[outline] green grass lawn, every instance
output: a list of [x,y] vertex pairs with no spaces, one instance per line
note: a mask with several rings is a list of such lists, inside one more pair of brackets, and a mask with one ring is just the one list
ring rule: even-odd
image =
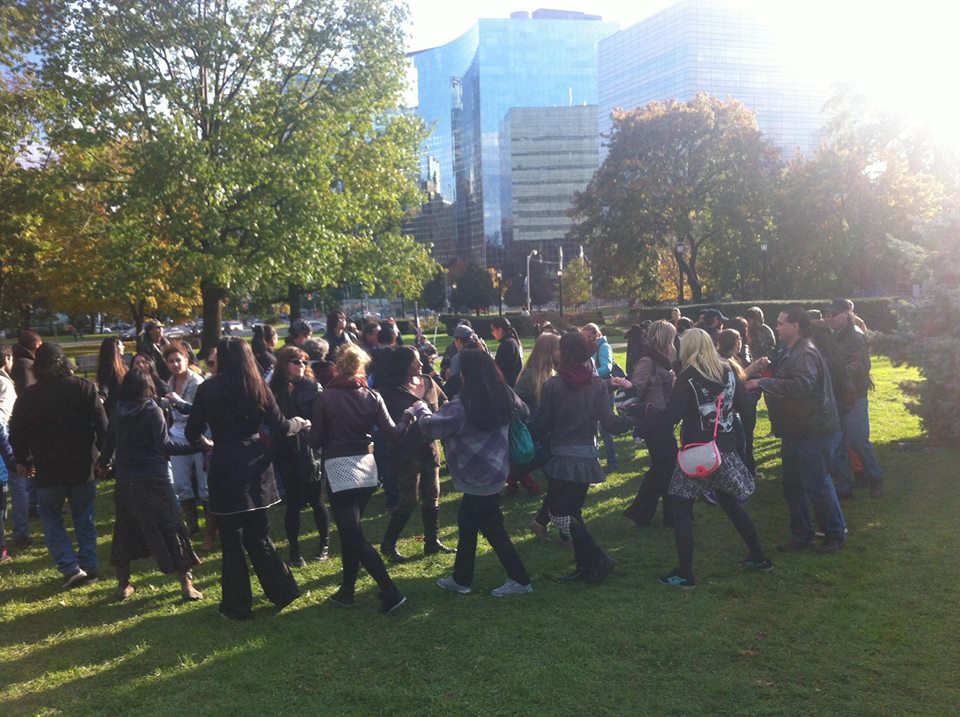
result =
[[[924,448],[917,421],[904,410],[897,383],[915,373],[876,358],[871,411],[875,443],[886,472],[887,496],[876,501],[861,493],[845,506],[851,536],[845,550],[833,556],[773,555],[777,568],[770,574],[747,573],[737,565],[746,551],[720,510],[698,502],[695,512],[697,589],[686,594],[660,585],[655,579],[676,563],[672,533],[659,527],[638,530],[620,516],[647,461],[626,436],[617,440],[623,469],[589,493],[586,518],[597,539],[620,563],[608,582],[598,588],[555,581],[572,567],[572,553],[555,543],[537,542],[526,528],[540,501],[525,497],[505,499],[506,521],[533,578],[534,594],[497,600],[487,593],[505,579],[496,558],[482,541],[472,596],[443,593],[433,582],[452,568],[451,556],[425,558],[390,570],[410,602],[393,617],[378,615],[373,581],[362,577],[356,607],[348,611],[323,601],[338,584],[339,564],[335,531],[332,560],[296,571],[304,596],[277,616],[257,590],[256,620],[230,624],[217,616],[219,554],[212,554],[196,572],[205,600],[189,605],[179,603],[176,579],[160,576],[147,561],[133,577],[139,591],[123,605],[110,601],[115,587],[108,563],[112,522],[112,485],[101,485],[98,510],[102,581],[65,593],[44,549],[35,547],[0,569],[0,714],[139,714],[655,715],[948,715],[960,712],[956,675],[960,667],[960,632],[956,470],[957,452]],[[779,490],[777,445],[763,414],[757,430],[757,451],[765,477],[748,506],[767,548],[787,537],[787,511]],[[441,538],[454,544],[457,495],[445,479]],[[385,525],[382,494],[376,495],[364,528],[377,545]],[[399,547],[408,554],[418,553],[419,518],[413,518]],[[280,511],[273,511],[271,530],[283,547]],[[316,536],[308,534],[304,550],[311,555]]]

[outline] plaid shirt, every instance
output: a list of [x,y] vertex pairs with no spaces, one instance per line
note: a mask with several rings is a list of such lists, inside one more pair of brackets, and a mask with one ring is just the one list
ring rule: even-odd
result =
[[[449,469],[456,489],[464,493],[483,496],[497,494],[503,490],[510,468],[508,436],[509,423],[490,430],[478,430],[468,422],[463,404],[457,396],[434,414],[422,404],[417,404],[416,415],[421,431],[427,438],[442,440]],[[526,406],[516,399],[519,405],[523,406],[522,413],[526,412]]]

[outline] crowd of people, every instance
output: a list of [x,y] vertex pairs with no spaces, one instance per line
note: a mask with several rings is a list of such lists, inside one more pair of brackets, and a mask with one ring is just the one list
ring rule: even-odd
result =
[[[814,313],[792,305],[778,315],[775,334],[757,306],[731,320],[718,309],[706,309],[693,321],[674,308],[671,319],[634,325],[627,333],[626,367],[616,365],[611,344],[596,324],[563,332],[544,326],[525,362],[519,334],[505,317],[490,322],[496,352],[463,320],[437,369],[438,353],[417,329],[412,346],[404,344],[394,321],[367,322],[358,330],[341,311],[330,313],[324,338],[314,338],[309,325],[296,319],[283,342],[272,326],[256,326],[252,343],[226,336],[200,360],[188,343],[166,340],[160,325],[149,321],[129,363],[121,340],[107,337],[101,344],[96,383],[77,377],[62,348],[24,330],[16,346],[0,348],[0,486],[0,562],[30,545],[30,493],[35,493],[46,546],[68,589],[98,578],[95,513],[97,478],[114,480],[115,519],[110,557],[120,601],[135,593],[130,563],[151,556],[163,574],[177,574],[183,600],[201,600],[191,571],[202,562],[193,545],[202,532],[201,553],[222,549],[220,615],[233,621],[253,618],[249,560],[265,595],[280,610],[300,596],[294,571],[307,563],[301,535],[301,512],[309,506],[318,537],[312,560],[329,560],[332,515],[343,573],[331,603],[351,608],[361,566],[377,582],[381,612],[388,615],[407,602],[387,567],[413,559],[399,550],[398,541],[419,505],[425,555],[454,554],[452,573],[438,578],[439,587],[460,594],[471,592],[479,534],[485,537],[505,570],[506,582],[491,593],[499,597],[533,592],[529,573],[504,524],[502,500],[523,487],[531,494],[546,494],[529,528],[542,539],[554,525],[560,542],[571,545],[575,565],[561,580],[601,584],[617,563],[596,541],[583,518],[588,491],[618,465],[614,435],[629,432],[648,449],[649,466],[623,515],[639,527],[651,525],[660,509],[663,524],[674,529],[678,564],[659,581],[682,590],[695,587],[693,506],[698,498],[721,507],[746,545],[743,568],[768,572],[774,566],[745,507],[759,477],[753,448],[758,402],[765,400],[782,459],[782,486],[789,513],[789,537],[776,551],[834,553],[844,547],[848,534],[841,504],[860,482],[874,498],[883,496],[882,472],[869,438],[870,358],[863,327],[849,300],[839,299]],[[444,459],[460,498],[456,549],[440,542],[440,469]],[[383,486],[389,518],[378,550],[364,534],[364,515],[374,491]],[[270,537],[267,509],[283,501],[288,554],[284,560]],[[526,427],[536,448],[521,460],[510,454],[515,432]],[[4,521],[10,493],[12,528],[9,549]],[[68,505],[77,544],[65,529],[64,504]],[[537,470],[546,478],[545,491],[534,477]]]

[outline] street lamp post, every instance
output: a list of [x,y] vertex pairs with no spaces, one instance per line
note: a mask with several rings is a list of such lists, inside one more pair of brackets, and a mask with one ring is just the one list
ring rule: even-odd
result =
[[760,245],[762,262],[761,271],[761,298],[765,300],[767,299],[767,258],[768,244],[766,240],[763,240]]
[[685,250],[685,244],[682,240],[678,240],[675,245],[675,249],[678,266],[679,283],[678,284],[679,288],[678,305],[682,305],[684,300],[684,288],[683,271],[681,263],[683,259],[683,254]]
[[558,295],[559,311],[560,317],[562,320],[564,311],[563,308],[562,281],[563,273],[562,269],[558,269],[557,273],[558,281]]
[[502,275],[502,270],[497,269],[496,273],[498,292],[499,311],[499,316],[503,316],[503,306]]
[[538,255],[538,251],[535,249],[528,254],[526,261],[526,302],[527,306],[526,307],[528,312],[532,312],[531,295],[531,283],[530,266],[531,258]]

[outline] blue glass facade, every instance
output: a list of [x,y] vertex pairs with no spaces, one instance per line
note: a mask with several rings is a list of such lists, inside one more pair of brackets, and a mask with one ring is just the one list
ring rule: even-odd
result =
[[828,95],[828,88],[803,80],[798,73],[792,72],[782,56],[774,30],[760,17],[719,0],[685,0],[601,41],[598,48],[599,124],[600,132],[608,132],[611,126],[610,113],[615,108],[629,109],[655,101],[674,99],[689,101],[700,91],[723,98],[735,98],[756,113],[758,123],[765,136],[789,158],[800,152],[809,156],[815,151],[823,120],[821,109]]
[[503,246],[502,226],[505,213],[501,203],[509,165],[501,165],[500,130],[509,111],[516,107],[566,107],[597,104],[597,42],[617,31],[618,25],[575,13],[552,13],[539,11],[531,17],[479,20],[470,30],[446,45],[410,54],[417,95],[416,111],[432,130],[424,146],[421,165],[422,181],[439,213],[456,218],[456,226],[439,229],[445,222],[430,222],[434,230],[421,238],[434,244],[436,258],[447,265],[455,257],[484,265],[487,245]]

